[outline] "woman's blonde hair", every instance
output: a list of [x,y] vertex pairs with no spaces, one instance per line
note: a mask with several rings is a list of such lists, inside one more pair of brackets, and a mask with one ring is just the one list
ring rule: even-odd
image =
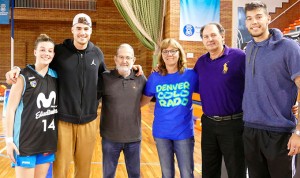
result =
[[164,75],[168,74],[165,63],[162,57],[162,51],[167,48],[170,47],[176,48],[179,52],[179,57],[177,65],[178,70],[181,75],[186,67],[187,60],[186,62],[186,56],[182,46],[181,46],[179,42],[172,38],[165,38],[160,44],[160,50],[158,56],[158,65],[159,73],[164,76]]

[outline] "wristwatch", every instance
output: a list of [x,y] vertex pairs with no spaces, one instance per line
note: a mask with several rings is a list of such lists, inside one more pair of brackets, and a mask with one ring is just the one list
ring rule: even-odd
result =
[[300,136],[300,130],[295,130],[294,133],[299,136]]

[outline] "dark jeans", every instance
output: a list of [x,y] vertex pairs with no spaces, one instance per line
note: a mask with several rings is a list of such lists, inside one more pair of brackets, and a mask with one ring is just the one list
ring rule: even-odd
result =
[[292,178],[292,171],[294,168],[292,161],[293,157],[288,155],[289,150],[287,150],[287,146],[289,139],[291,135],[290,133],[284,133],[274,132],[263,130],[245,127],[243,136],[244,142],[245,151],[246,163],[248,167],[249,177],[252,178]]
[[193,160],[194,145],[195,141],[193,136],[192,138],[181,140],[174,140],[155,138],[156,145],[159,157],[162,173],[162,178],[174,178],[175,176],[175,169],[174,165],[175,163],[174,159],[174,155],[176,155],[177,160],[181,178],[193,178],[194,176],[193,172],[194,170],[194,158]]
[[125,159],[126,166],[127,172],[129,178],[140,178],[140,163],[141,145],[141,141],[136,142],[124,143],[119,143],[110,141],[106,139],[102,138],[102,143],[103,165],[103,178],[114,178],[118,162],[118,161],[121,151],[123,151]]
[[242,138],[243,130],[243,122],[242,118],[238,119],[221,121],[214,121],[209,118],[205,115],[202,115],[202,138],[201,142],[202,154],[202,178],[221,178],[221,172],[222,158],[223,156],[228,175],[229,178],[246,178],[246,168],[245,164],[243,142]]

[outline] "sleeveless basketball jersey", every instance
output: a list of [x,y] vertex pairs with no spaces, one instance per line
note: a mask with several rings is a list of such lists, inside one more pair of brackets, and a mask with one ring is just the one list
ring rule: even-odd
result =
[[24,88],[21,100],[18,107],[16,111],[14,125],[14,142],[18,148],[21,156],[31,155],[41,153],[51,152],[55,152],[57,148],[57,131],[56,124],[57,102],[57,84],[56,80],[57,76],[56,72],[51,69],[48,70],[47,74],[43,77],[34,69],[35,65],[27,65],[27,67],[21,71],[21,75],[24,81]]

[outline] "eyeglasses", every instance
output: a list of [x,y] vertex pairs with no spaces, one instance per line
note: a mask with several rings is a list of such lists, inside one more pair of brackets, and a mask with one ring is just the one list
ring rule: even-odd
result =
[[127,56],[119,56],[119,55],[116,57],[122,60],[127,59],[125,60],[129,60],[133,59],[133,57]]
[[170,52],[171,55],[175,55],[178,51],[179,50],[162,50],[162,54],[164,55],[168,55]]

